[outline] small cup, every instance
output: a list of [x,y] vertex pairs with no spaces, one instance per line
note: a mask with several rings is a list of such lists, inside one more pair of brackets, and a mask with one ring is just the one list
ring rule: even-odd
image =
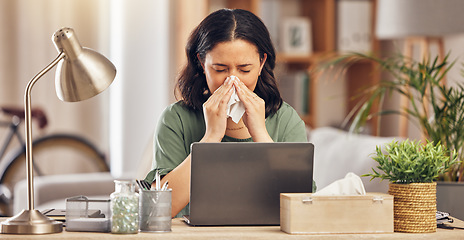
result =
[[172,204],[171,199],[172,193],[172,189],[165,190],[143,190],[140,192],[139,205],[140,203],[139,214],[139,227],[141,232],[170,232],[172,220],[171,215],[171,210]]

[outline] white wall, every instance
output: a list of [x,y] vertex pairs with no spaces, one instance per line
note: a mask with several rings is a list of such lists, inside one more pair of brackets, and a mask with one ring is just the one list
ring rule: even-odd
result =
[[[464,76],[461,71],[464,70],[464,34],[457,34],[444,37],[444,42],[445,54],[449,54],[448,62],[456,61],[454,65],[448,73],[447,76],[447,83],[451,86],[458,84],[464,84]],[[397,136],[399,133],[399,121],[397,115],[383,115],[381,122],[381,136]],[[404,41],[400,40],[394,41],[382,41],[382,49],[381,50],[384,56],[390,56],[399,53],[403,50]],[[420,130],[417,123],[410,121],[408,125],[408,137],[412,139],[421,139],[422,137]],[[400,102],[399,101],[399,94],[395,94],[390,98],[386,98],[384,109],[399,109]],[[430,53],[432,58],[436,57],[438,53],[438,47],[435,43],[431,45]],[[418,62],[420,59],[420,50],[419,46],[415,46],[413,53],[414,57]]]
[[[63,27],[72,27],[82,46],[94,49],[109,58],[109,47],[108,12],[110,0],[43,0],[39,1],[31,0],[0,0],[0,106],[7,106],[24,107],[23,99],[26,83],[49,64],[58,54],[51,39],[53,33]],[[106,103],[108,99],[107,91],[92,98],[84,101],[75,103],[63,102],[58,99],[55,92],[54,79],[56,68],[53,68],[39,80],[32,90],[32,106],[43,108],[49,123],[46,129],[40,130],[34,126],[33,138],[37,138],[46,134],[59,133],[77,134],[88,139],[99,149],[106,152],[108,147]],[[0,140],[3,140],[5,129],[0,128]],[[0,120],[9,120],[8,116],[0,114]],[[21,125],[20,133],[24,136],[24,129]]]
[[448,83],[453,84],[457,83],[464,84],[464,76],[462,70],[464,70],[464,34],[455,35],[446,37],[444,42],[445,46],[445,54],[449,52],[450,54],[450,60],[456,60],[455,66],[450,70],[447,80],[448,80]]
[[115,81],[110,93],[110,123],[109,128],[111,167],[112,175],[118,178],[133,178],[145,147],[151,137],[160,114],[167,105],[169,96],[172,92],[169,88],[169,10],[169,0],[113,0],[111,6],[111,57],[118,71]]

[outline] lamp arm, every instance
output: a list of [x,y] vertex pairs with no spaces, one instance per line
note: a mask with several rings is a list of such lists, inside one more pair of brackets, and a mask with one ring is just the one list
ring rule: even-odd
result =
[[31,92],[32,88],[37,81],[40,78],[57,64],[66,56],[64,52],[60,52],[56,59],[52,61],[49,65],[40,72],[32,79],[28,83],[25,90],[24,100],[25,108],[25,129],[26,151],[26,175],[28,186],[27,190],[28,202],[28,210],[34,210],[34,194],[33,175],[32,142],[32,132],[31,109]]

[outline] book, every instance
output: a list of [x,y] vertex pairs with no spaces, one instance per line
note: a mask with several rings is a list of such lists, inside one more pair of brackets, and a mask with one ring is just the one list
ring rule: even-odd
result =
[[309,99],[310,83],[309,74],[305,71],[298,71],[294,72],[289,72],[284,75],[280,77],[279,89],[283,100],[293,107],[300,115],[306,115],[309,111]]

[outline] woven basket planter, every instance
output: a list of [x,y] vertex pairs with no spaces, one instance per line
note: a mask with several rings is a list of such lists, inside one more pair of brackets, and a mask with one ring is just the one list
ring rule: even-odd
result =
[[417,233],[421,233],[436,232],[436,182],[432,183],[418,183],[402,184],[390,183],[388,193],[394,196],[394,231],[398,232]]

